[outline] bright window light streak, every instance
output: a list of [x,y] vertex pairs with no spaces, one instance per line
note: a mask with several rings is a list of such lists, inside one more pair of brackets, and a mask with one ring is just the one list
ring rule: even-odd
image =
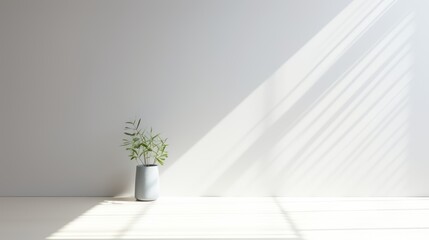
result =
[[[309,138],[314,137],[311,135],[304,139],[303,135],[307,132],[315,132],[323,125],[329,122],[332,117],[345,102],[358,91],[362,92],[361,96],[364,96],[365,90],[360,89],[364,86],[368,89],[373,85],[379,84],[382,79],[378,79],[371,80],[370,76],[381,69],[382,72],[388,70],[390,71],[392,63],[396,63],[403,60],[404,57],[408,58],[410,57],[400,53],[409,51],[409,47],[398,49],[389,49],[401,51],[397,54],[392,56],[393,51],[385,52],[376,58],[373,57],[380,54],[380,50],[387,46],[387,42],[383,41],[371,51],[366,58],[360,60],[358,64],[345,76],[343,76],[336,86],[322,99],[315,106],[310,112],[306,113],[306,117],[301,119],[299,123],[296,127],[292,129],[290,133],[283,139],[279,141],[273,150],[273,154],[276,155],[292,143],[298,141],[303,141],[302,145],[308,144]],[[336,121],[339,122],[345,122],[344,118],[338,117]],[[318,124],[313,124],[316,118]],[[368,66],[370,67],[364,69],[363,67]],[[391,33],[395,34],[396,30]],[[391,39],[389,35],[387,39]],[[354,109],[352,104],[351,109]]]
[[[354,1],[341,12],[292,57],[275,73],[245,99],[230,113],[206,135],[164,172],[162,176],[164,182],[168,182],[180,180],[184,186],[192,186],[192,188],[180,189],[180,191],[190,191],[183,194],[193,194],[200,195],[205,193],[206,188],[217,182],[219,177],[259,139],[275,123],[301,99],[304,94],[319,81],[320,77],[334,65],[365,33],[372,26],[397,2],[387,0],[385,1]],[[257,173],[257,166],[249,166],[247,172],[243,172],[244,178],[236,181],[244,183]],[[193,166],[200,171],[185,176],[179,175],[182,169]],[[266,157],[271,158],[273,153],[269,152]],[[193,184],[196,179],[200,179],[198,184]],[[270,99],[268,107],[266,98]],[[236,186],[242,187],[241,183]]]
[[[380,184],[375,186],[369,179],[379,178],[379,176],[368,176],[367,166],[373,166],[373,162],[384,162],[377,165],[387,165],[395,157],[389,155],[376,158],[369,153],[375,153],[373,148],[380,148],[380,143],[388,142],[391,131],[396,131],[396,125],[392,124],[389,129],[376,137],[374,142],[365,149],[362,149],[355,161],[350,161],[348,156],[340,153],[345,149],[353,150],[359,147],[359,142],[366,142],[362,139],[354,145],[350,144],[355,136],[361,134],[363,129],[362,125],[369,124],[368,120],[374,113],[378,113],[384,109],[379,106],[385,106],[388,102],[395,102],[389,106],[394,107],[402,102],[409,94],[408,87],[412,77],[408,72],[412,65],[409,40],[414,32],[412,23],[413,18],[410,13],[388,34],[379,42],[365,58],[361,59],[347,75],[341,78],[333,89],[323,98],[319,100],[313,109],[306,114],[282,140],[278,141],[272,153],[279,161],[271,164],[266,172],[275,173],[279,176],[275,181],[284,184],[286,180],[290,183],[285,189],[280,188],[280,192],[288,191],[299,192],[304,195],[303,188],[310,192],[321,188],[321,179],[330,177],[332,171],[344,161],[349,161],[349,169],[353,169],[353,172],[347,172],[349,176],[366,176],[370,188],[381,188]],[[402,121],[405,125],[408,121],[409,112],[405,109],[388,121],[392,123]],[[234,183],[238,188],[251,178],[242,179],[248,176],[244,174]],[[353,95],[359,96],[338,115],[339,111]],[[403,145],[408,145],[408,139],[406,135],[397,135]],[[377,126],[372,119],[373,128],[367,130],[366,136],[382,126]],[[386,173],[385,177],[391,177],[386,170],[377,168],[376,173]],[[272,174],[266,178],[266,185],[273,181]],[[397,176],[404,176],[408,168],[404,168],[401,174],[396,173]],[[288,162],[296,162],[295,167],[284,164]],[[364,181],[354,178],[352,183]],[[402,161],[406,160],[406,155],[402,155]],[[348,185],[344,184],[342,188],[346,189]],[[257,168],[252,174],[257,174]],[[383,149],[377,149],[379,153]],[[402,100],[397,102],[396,98]],[[407,126],[404,131],[408,130]]]

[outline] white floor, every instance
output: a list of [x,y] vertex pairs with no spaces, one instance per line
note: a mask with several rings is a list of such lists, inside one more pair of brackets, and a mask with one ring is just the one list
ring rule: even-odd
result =
[[377,239],[396,240],[429,239],[429,198],[162,198],[155,202],[137,202],[130,199],[110,198],[0,198],[0,239],[113,239],[233,239],[342,240],[354,239],[365,240]]

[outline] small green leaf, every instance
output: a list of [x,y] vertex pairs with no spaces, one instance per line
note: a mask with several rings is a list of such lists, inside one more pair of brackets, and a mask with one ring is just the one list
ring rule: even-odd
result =
[[137,127],[138,129],[141,121],[141,119],[139,119],[137,125],[136,129]]

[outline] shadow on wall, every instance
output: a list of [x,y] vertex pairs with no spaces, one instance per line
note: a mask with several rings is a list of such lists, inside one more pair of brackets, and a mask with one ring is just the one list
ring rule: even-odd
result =
[[271,76],[257,88],[199,141],[162,173],[163,195],[229,196],[264,195],[268,196],[357,195],[410,195],[407,181],[409,166],[409,97],[413,66],[412,46],[415,16],[409,4],[404,1],[384,0],[380,1],[353,1]]
[[415,192],[415,196],[429,196],[427,184],[427,169],[429,169],[428,153],[429,129],[427,126],[429,121],[429,103],[428,99],[429,87],[429,77],[428,64],[429,48],[427,47],[429,40],[429,35],[427,30],[429,29],[428,6],[428,2],[415,0],[416,27],[416,31],[414,41],[413,51],[415,59],[415,68],[414,66],[415,75],[411,87],[411,113],[410,130],[411,138],[410,147],[411,157],[410,170],[415,177],[413,178],[410,186]]

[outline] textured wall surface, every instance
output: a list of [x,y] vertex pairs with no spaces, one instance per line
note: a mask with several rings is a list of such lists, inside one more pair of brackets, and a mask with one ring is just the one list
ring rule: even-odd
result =
[[23,1],[2,0],[0,8],[0,196],[112,196],[132,193],[135,164],[127,159],[127,153],[120,147],[124,122],[142,116],[145,126],[151,126],[170,140],[170,157],[161,169],[162,196],[416,196],[429,195],[428,157],[427,145],[429,138],[429,45],[429,3],[422,1],[389,0],[263,1]]

